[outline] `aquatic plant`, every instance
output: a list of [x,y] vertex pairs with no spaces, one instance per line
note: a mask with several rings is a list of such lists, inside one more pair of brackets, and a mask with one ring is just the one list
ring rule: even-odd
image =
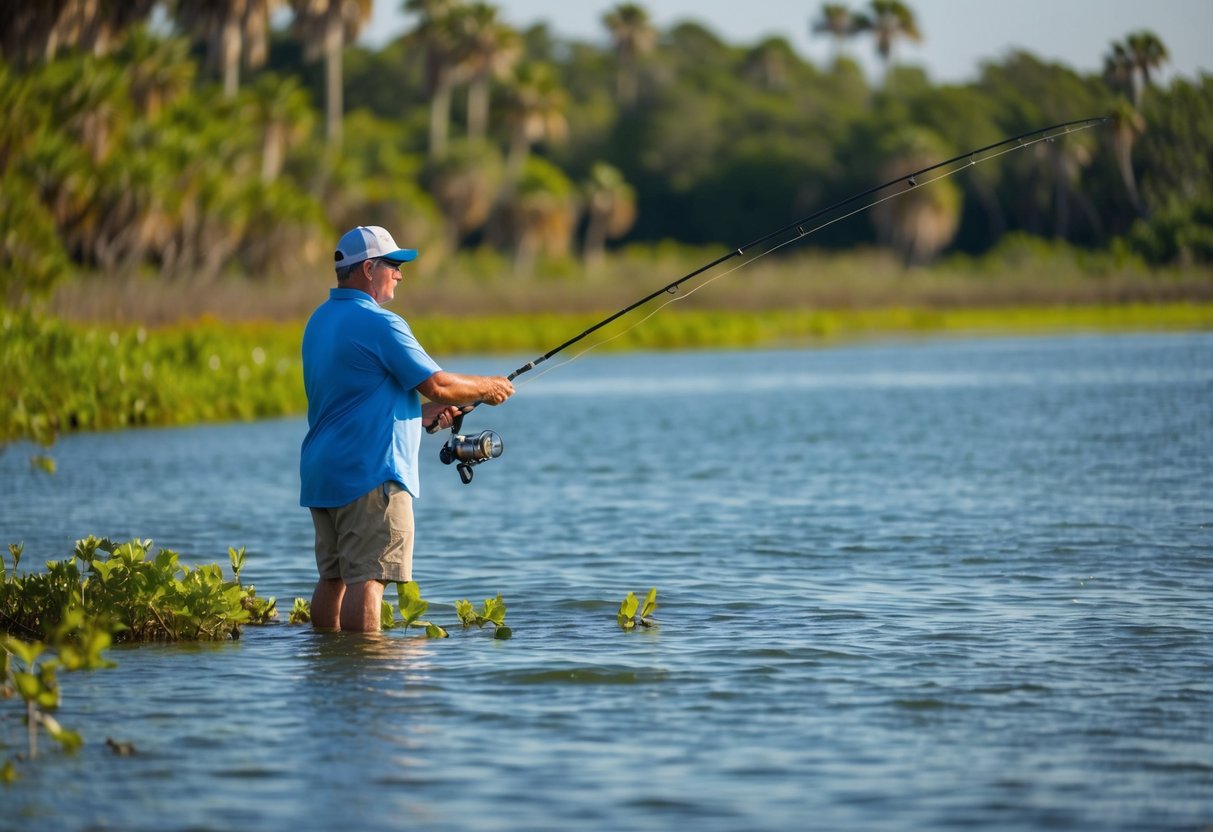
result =
[[657,627],[657,622],[650,617],[657,608],[656,598],[657,592],[655,587],[649,590],[642,607],[634,593],[628,592],[619,609],[617,620],[620,627],[626,631],[633,630],[638,623],[643,627]]
[[381,608],[381,628],[385,630],[401,628],[406,630],[411,627],[424,628],[427,638],[445,638],[449,636],[445,629],[431,622],[420,620],[420,616],[424,615],[428,610],[429,602],[421,598],[419,587],[415,581],[396,583],[399,610],[401,615],[400,619],[395,618],[395,610],[389,601],[383,600]]
[[294,600],[293,607],[288,618],[288,623],[293,624],[302,624],[311,622],[311,615],[310,602],[304,598],[296,597]]
[[[61,725],[50,713],[58,708],[61,698],[57,674],[59,670],[72,671],[115,666],[100,655],[111,643],[110,631],[101,623],[86,616],[81,608],[73,604],[63,611],[58,624],[45,640],[27,640],[10,634],[0,635],[0,697],[8,699],[16,695],[24,702],[27,731],[27,754],[29,759],[37,758],[39,730],[43,730],[66,751],[75,751],[83,743],[80,734]],[[7,781],[17,777],[12,761],[8,761],[0,778]]]
[[504,619],[506,612],[506,606],[499,592],[495,598],[486,599],[478,611],[469,600],[458,600],[455,605],[455,610],[465,629],[471,626],[481,628],[486,624],[492,624],[494,628],[494,639],[509,639],[512,635],[512,629],[504,625]]
[[[239,639],[243,624],[263,624],[277,616],[275,599],[257,598],[255,586],[225,580],[217,563],[194,568],[179,563],[177,552],[165,548],[153,553],[153,541],[136,539],[120,544],[91,536],[77,541],[72,559],[46,562],[46,572],[15,574],[22,550],[20,544],[10,544],[14,574],[0,573],[0,631],[33,639],[45,639],[61,625],[65,611],[77,606],[88,619],[100,622],[111,630],[115,642]],[[228,551],[233,563],[243,567],[244,549]]]

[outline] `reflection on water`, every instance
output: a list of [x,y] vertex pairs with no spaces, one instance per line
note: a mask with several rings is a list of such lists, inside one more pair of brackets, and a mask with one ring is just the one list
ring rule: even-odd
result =
[[[491,427],[505,437],[506,455],[480,467],[470,487],[437,461],[437,439],[426,440],[415,577],[451,638],[435,642],[397,631],[369,637],[281,625],[248,629],[240,642],[196,647],[153,645],[112,651],[118,668],[67,677],[62,721],[83,729],[89,744],[74,758],[50,754],[1,796],[0,829],[115,828],[141,830],[425,825],[461,829],[744,829],[823,828],[1194,829],[1212,821],[1213,535],[1213,336],[1173,335],[929,343],[805,352],[739,352],[589,357],[524,387],[507,406],[476,411],[468,428]],[[19,446],[0,454],[0,532],[25,544],[29,559],[66,555],[78,535],[150,536],[192,561],[225,561],[227,545],[249,546],[245,577],[285,609],[314,584],[310,520],[296,504],[300,419],[69,437],[53,449],[61,472],[53,478],[31,471]],[[514,639],[458,628],[454,601],[504,595]],[[658,586],[660,629],[624,635],[614,623],[620,599]],[[512,361],[447,362],[457,371],[498,372]],[[122,759],[105,750],[104,738],[135,743],[136,755]]]

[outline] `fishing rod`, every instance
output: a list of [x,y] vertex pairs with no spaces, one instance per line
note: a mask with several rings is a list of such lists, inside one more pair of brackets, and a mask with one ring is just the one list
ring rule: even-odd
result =
[[[796,241],[825,227],[920,186],[918,178],[953,165],[958,166],[920,183],[925,185],[1009,152],[1108,122],[1110,116],[1097,116],[1064,122],[1028,131],[955,156],[869,188],[798,219],[735,248],[613,313],[510,373],[507,378],[512,381],[622,317],[664,294],[675,294],[681,285],[730,260],[795,230],[795,234],[757,257]],[[484,402],[478,401],[462,407],[451,428],[451,436],[439,452],[443,464],[456,463],[461,480],[466,484],[471,483],[473,466],[502,455],[503,443],[495,432],[488,430],[472,437],[459,434],[464,416]],[[818,226],[806,229],[809,224],[866,198],[904,182],[906,189],[874,200]],[[438,419],[425,428],[430,434],[438,431]],[[1008,149],[981,158],[977,157],[1000,148]],[[735,267],[741,268],[752,260]]]

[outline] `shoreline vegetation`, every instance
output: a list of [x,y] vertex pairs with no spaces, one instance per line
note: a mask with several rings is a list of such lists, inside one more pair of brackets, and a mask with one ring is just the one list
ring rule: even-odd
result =
[[[68,283],[43,311],[0,311],[0,381],[11,406],[0,414],[0,443],[28,440],[48,445],[65,432],[286,417],[306,412],[299,356],[305,315],[326,296],[332,277],[316,274],[289,284],[211,285],[227,316],[171,284],[131,281],[99,299],[95,282]],[[1087,273],[1073,260],[1037,261],[1019,274],[981,275],[955,263],[909,272],[877,255],[824,258],[812,253],[793,260],[760,264],[727,280],[685,285],[682,303],[663,295],[591,336],[571,352],[598,344],[601,351],[799,346],[812,348],[873,339],[944,335],[977,336],[1213,329],[1213,278],[1205,267],[1141,272],[1098,264],[1098,274]],[[479,278],[473,274],[408,276],[392,308],[404,315],[429,351],[443,361],[459,355],[519,355],[527,360],[561,343],[610,314],[694,267],[683,257],[649,258],[647,265],[623,255],[613,259],[607,273],[589,278]],[[115,315],[105,304],[126,308],[127,316]]]

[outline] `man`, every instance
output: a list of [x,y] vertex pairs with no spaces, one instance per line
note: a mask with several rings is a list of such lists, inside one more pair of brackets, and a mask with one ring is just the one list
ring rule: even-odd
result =
[[418,461],[422,424],[449,428],[462,405],[478,402],[499,405],[515,391],[505,377],[463,375],[442,371],[416,340],[405,320],[380,307],[393,299],[403,264],[417,258],[416,250],[399,248],[385,228],[359,226],[341,237],[334,255],[338,286],[307,321],[302,349],[309,429],[301,448],[301,504],[310,508],[315,530],[318,579],[312,601],[312,621],[316,628],[378,631],[384,584],[411,580],[413,525],[412,499],[419,496]]

